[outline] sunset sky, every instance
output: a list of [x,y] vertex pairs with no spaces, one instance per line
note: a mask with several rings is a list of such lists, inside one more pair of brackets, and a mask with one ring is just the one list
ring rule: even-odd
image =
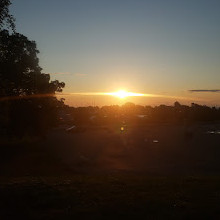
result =
[[[170,104],[177,100],[187,104],[194,102],[211,105],[220,105],[220,91],[206,91],[220,89],[220,0],[214,0],[79,0],[18,0],[12,1],[11,12],[16,18],[17,31],[36,41],[39,51],[40,65],[45,73],[51,73],[51,79],[57,79],[66,83],[64,92],[67,103],[75,106],[84,105],[94,105],[121,104],[126,101],[132,101],[137,104],[149,105],[164,104]],[[74,95],[73,93],[107,93],[116,91],[122,89],[131,92],[157,95],[157,97],[129,97],[122,100],[116,97]],[[201,90],[196,92],[192,92],[188,90]]]

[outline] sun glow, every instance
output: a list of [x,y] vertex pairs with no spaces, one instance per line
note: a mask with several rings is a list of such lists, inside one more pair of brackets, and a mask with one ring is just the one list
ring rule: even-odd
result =
[[119,91],[111,93],[108,94],[114,96],[115,96],[121,99],[123,99],[130,96],[144,96],[144,94],[138,93],[136,93],[128,92],[124,90],[119,90]]
[[[112,96],[116,97],[120,99],[124,99],[127,97],[144,97],[159,98],[163,98],[179,100],[188,100],[195,101],[195,99],[193,98],[178,96],[173,96],[156,94],[144,93],[140,93],[128,92],[124,90],[119,90],[115,92],[91,92],[73,93],[61,93],[63,94],[56,93],[57,96],[70,96],[68,95],[76,96],[80,96],[78,95],[85,96]],[[17,97],[10,97],[11,98],[9,99],[24,98],[29,98],[30,96],[21,97],[19,96]],[[0,101],[8,100],[9,98],[9,97],[2,97],[4,98],[0,98]],[[40,97],[41,97],[41,93],[35,97]],[[202,99],[197,99],[197,101],[202,101]],[[45,95],[46,94],[42,94],[44,97]],[[34,99],[35,96],[33,96]],[[51,97],[51,94],[50,95]]]
[[121,90],[116,92],[115,92],[114,96],[118,97],[122,99],[130,95],[129,94],[129,93],[123,90]]

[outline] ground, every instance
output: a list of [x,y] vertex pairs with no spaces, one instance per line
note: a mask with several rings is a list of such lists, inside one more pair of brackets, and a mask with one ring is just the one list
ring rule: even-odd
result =
[[1,147],[0,188],[0,219],[13,219],[19,217],[34,219],[70,219],[74,217],[84,219],[104,219],[121,218],[125,217],[129,219],[189,219],[193,218],[206,219],[218,219],[220,215],[220,164],[219,160],[220,150],[220,135],[206,132],[219,129],[219,124],[199,124],[188,127],[180,125],[160,125],[153,124],[145,126],[127,126],[123,132],[119,126],[108,126],[102,127],[88,126],[85,131],[76,133],[67,133],[64,128],[57,128],[50,131],[45,139],[40,140],[27,137],[20,141],[16,140],[5,141]]

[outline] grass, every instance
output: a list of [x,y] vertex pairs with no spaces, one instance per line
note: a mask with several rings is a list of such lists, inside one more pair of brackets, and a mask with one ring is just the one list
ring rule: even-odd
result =
[[112,173],[114,174],[92,175],[76,175],[67,177],[41,177],[5,178],[1,179],[0,198],[0,219],[14,219],[20,217],[34,219],[72,219],[73,217],[84,219],[104,219],[122,218],[133,219],[189,219],[193,218],[200,219],[218,219],[220,216],[220,177],[157,177],[140,174],[126,174]]
[[[33,140],[27,137],[20,141],[12,140],[0,147],[0,220],[17,219],[120,219],[220,219],[220,207],[219,142],[219,136],[204,135],[201,131],[192,141],[185,141],[182,137],[182,130],[175,127],[168,128],[150,127],[130,133],[130,137],[135,148],[127,148],[123,144],[124,136],[103,131],[88,131],[84,133],[71,135],[61,131],[53,131],[46,140]],[[151,139],[159,137],[159,143],[155,144],[143,142],[147,134]],[[134,166],[122,168],[120,163]],[[81,155],[89,159],[82,159]],[[173,129],[177,131],[173,135]]]

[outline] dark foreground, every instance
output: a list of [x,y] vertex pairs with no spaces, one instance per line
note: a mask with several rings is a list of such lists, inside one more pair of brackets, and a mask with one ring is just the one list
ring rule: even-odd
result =
[[6,180],[2,180],[0,194],[1,198],[0,203],[0,213],[1,219],[20,219],[21,217],[27,219],[74,219],[73,216],[77,219],[139,219],[219,219],[220,215],[220,177],[151,177],[143,175],[108,174],[110,175],[77,175],[69,177],[49,177],[45,178],[39,177],[29,177]]
[[28,138],[19,141],[11,139],[9,144],[2,141],[0,169],[0,219],[74,219],[114,219],[216,219],[220,219],[220,135],[205,132],[211,130],[219,130],[218,125],[202,125],[191,127],[192,135],[186,134],[184,126],[156,125],[127,128],[126,132],[120,132],[116,127],[88,128],[84,133],[68,134],[61,129],[52,131],[45,140],[32,140]]

